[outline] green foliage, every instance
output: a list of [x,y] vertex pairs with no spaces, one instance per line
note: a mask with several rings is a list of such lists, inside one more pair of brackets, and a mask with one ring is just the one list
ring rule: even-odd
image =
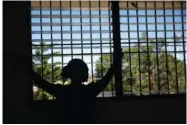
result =
[[[145,43],[138,43],[134,47],[128,48],[124,48],[124,55],[122,59],[122,80],[123,88],[124,92],[128,92],[132,91],[134,95],[140,95],[140,89],[142,94],[147,95],[149,92],[149,87],[151,90],[151,92],[158,92],[158,84],[160,84],[160,92],[167,93],[168,88],[175,93],[176,89],[176,82],[178,79],[178,89],[185,91],[185,86],[184,61],[177,59],[175,65],[175,56],[169,53],[165,53],[165,46],[167,46],[167,42],[164,38],[152,39],[148,39],[146,33],[143,33],[139,41]],[[39,74],[46,80],[50,82],[54,82],[59,84],[63,84],[59,81],[61,80],[61,75],[62,70],[61,66],[53,65],[53,68],[48,62],[52,56],[50,53],[47,53],[51,47],[46,45],[43,41],[40,44],[41,47],[36,47],[33,49],[37,49],[33,58],[34,70]],[[110,55],[103,55],[101,60],[101,56],[96,62],[95,69],[96,73],[94,74],[96,78],[100,78],[106,74],[111,65],[112,59]],[[37,89],[34,93],[34,100],[48,100],[54,97],[41,89]],[[105,91],[109,91],[114,90],[114,79],[112,79],[109,85],[105,89]],[[180,41],[181,39],[178,35],[175,39],[176,41]],[[69,84],[70,82],[69,80],[64,84]],[[176,74],[176,67],[177,69],[177,77]],[[53,53],[54,55],[59,53]],[[37,64],[43,64],[41,65],[35,65]],[[53,75],[52,73],[53,70]]]
[[[168,87],[171,92],[175,93],[177,88],[176,87],[176,81],[178,78],[178,89],[184,91],[185,89],[185,82],[184,65],[182,60],[177,59],[176,62],[177,67],[176,67],[175,66],[175,56],[169,53],[165,53],[165,47],[168,43],[162,38],[158,38],[157,41],[155,40],[150,40],[146,38],[146,33],[142,34],[141,42],[145,42],[147,44],[142,45],[138,44],[133,47],[124,49],[124,55],[122,59],[122,80],[124,92],[130,92],[132,88],[133,95],[134,94],[138,96],[141,89],[141,93],[145,95],[149,94],[149,87],[151,90],[151,92],[158,92],[158,84],[160,84],[160,92],[165,93],[167,93],[168,89]],[[110,57],[107,55],[102,57],[104,62],[103,67],[103,71],[101,68],[101,62],[100,64],[101,57],[96,63],[96,72],[95,76],[100,78],[101,76],[101,71],[105,74],[110,66],[106,62],[110,63]],[[111,91],[111,88],[108,87],[105,91]],[[179,76],[176,76],[176,68],[177,68],[177,75]],[[181,38],[177,38],[178,41]],[[157,47],[155,42],[159,42],[157,43]],[[137,47],[139,46],[140,48]],[[130,55],[129,53],[130,50]],[[148,52],[150,53],[145,53]]]
[[[112,58],[108,55],[103,55],[102,58],[102,64],[101,62],[101,58],[98,58],[100,59],[96,61],[96,69],[95,67],[96,72],[95,77],[98,78],[102,78],[102,76],[104,76],[106,72],[107,72],[111,65],[111,60]],[[105,89],[105,91],[109,91],[113,90],[112,86],[114,81],[114,79],[112,79],[110,83]]]
[[[35,52],[36,57],[35,55],[33,58],[34,69],[39,75],[43,76],[43,80],[44,79],[52,83],[52,82],[56,82],[60,80],[61,80],[61,76],[62,68],[59,66],[58,66],[55,64],[52,65],[48,64],[49,59],[51,59],[52,55],[50,54],[45,54],[50,48],[51,47],[46,46],[45,42],[42,41],[40,45],[41,47],[42,48],[38,49],[40,47],[35,47],[35,49],[37,49]],[[43,90],[38,88],[34,93],[34,97],[33,95],[34,100],[48,100],[53,98],[52,95],[48,94],[48,93],[43,91]],[[58,54],[57,52],[55,53],[53,53],[53,55]],[[41,65],[36,65],[37,63]],[[44,54],[46,55],[44,56],[43,56]]]

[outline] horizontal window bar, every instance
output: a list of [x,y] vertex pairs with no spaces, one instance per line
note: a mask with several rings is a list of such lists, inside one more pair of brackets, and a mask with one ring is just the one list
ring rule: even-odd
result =
[[42,24],[38,23],[33,23],[30,25],[35,26],[91,26],[89,25],[96,26],[100,26],[100,25],[104,26],[108,26],[112,24],[113,23],[51,23],[53,24],[49,23],[40,23]]
[[42,34],[40,33],[45,34],[50,34],[52,32],[53,34],[58,33],[62,34],[60,33],[64,34],[69,33],[74,33],[78,34],[83,33],[101,33],[99,32],[106,33],[112,33],[112,31],[104,30],[99,31],[101,30],[95,30],[89,31],[91,30],[87,31],[71,31],[73,32],[69,31],[62,31],[64,32],[59,31],[41,31],[43,32],[39,31],[32,31],[32,34]]

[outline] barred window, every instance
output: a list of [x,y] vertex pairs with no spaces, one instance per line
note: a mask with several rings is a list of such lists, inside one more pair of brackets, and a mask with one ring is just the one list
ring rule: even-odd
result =
[[[120,45],[124,53],[120,75],[122,76],[121,83],[115,81],[121,77],[114,77],[104,91],[97,96],[100,97],[115,97],[118,91],[115,86],[116,84],[122,86],[123,95],[133,95],[137,96],[142,95],[165,94],[176,94],[185,93],[186,73],[185,45],[186,37],[186,11],[185,2],[160,2],[131,2],[123,1],[119,2],[118,7],[114,9],[112,7],[114,2],[102,1],[61,1],[56,2],[52,1],[31,1],[31,17],[32,39],[33,69],[39,74],[48,81],[54,84],[62,84],[61,75],[62,69],[72,58],[79,58],[84,60],[87,64],[89,68],[89,79],[87,84],[93,81],[97,81],[103,77],[112,63],[113,43],[113,36],[118,33]],[[54,99],[54,97],[40,89],[33,87],[34,95],[33,94],[34,100]],[[113,28],[115,24],[120,27],[119,31],[114,32]],[[114,13],[118,20],[114,19]],[[71,83],[68,80],[65,85]],[[117,10],[120,14],[116,14]]]
[[159,1],[155,2],[120,2],[120,22],[121,44],[124,49],[124,56],[122,69],[124,94],[142,95],[161,94],[174,94],[185,93],[186,69],[185,59],[186,23],[186,15],[185,2],[164,2]]

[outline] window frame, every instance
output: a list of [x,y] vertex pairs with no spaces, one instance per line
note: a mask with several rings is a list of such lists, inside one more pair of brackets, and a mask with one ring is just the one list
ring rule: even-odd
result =
[[[114,1],[116,2],[111,2],[112,6],[112,13],[116,13],[114,14],[112,14],[112,18],[113,24],[117,24],[116,25],[112,25],[113,31],[112,29],[113,34],[113,38],[110,38],[114,41],[116,41],[116,44],[114,44],[114,48],[118,48],[117,49],[121,48],[121,36],[120,31],[121,33],[120,26],[121,28],[120,21],[120,16],[121,18],[120,12],[119,1]],[[118,98],[125,97],[124,93],[123,95],[122,78],[122,74],[121,69],[122,71],[122,66],[120,65],[119,64],[117,72],[115,74],[115,87],[116,97],[106,97],[109,98]],[[181,29],[182,33],[183,37],[182,36],[183,42],[183,51],[185,52],[185,49],[184,27],[182,23],[182,31]],[[148,30],[148,23],[147,25],[148,20],[149,19],[145,18],[145,22],[146,30]],[[164,14],[163,19],[164,17],[164,22],[166,22],[165,15],[165,6],[163,5],[164,7],[163,11]],[[155,25],[155,31],[156,35],[155,37],[157,38],[158,33],[156,33],[158,31],[157,29],[157,25]],[[51,37],[50,39],[52,43],[53,36],[52,32],[53,30],[51,25]],[[138,13],[138,9],[136,8],[137,18],[135,17],[137,19],[136,21],[138,25],[138,17],[139,19]],[[173,14],[173,18],[172,16],[173,22],[175,19],[174,8],[173,9],[172,12]],[[128,33],[129,47],[130,49],[130,33]],[[181,7],[181,15],[183,16],[183,8]],[[166,26],[165,24],[164,26],[164,30],[161,31],[166,31]],[[70,26],[70,32],[72,32],[72,28],[74,28]],[[155,15],[155,24],[157,21],[157,19]],[[42,22],[42,18],[40,16],[40,23]],[[127,21],[129,25],[129,20],[129,19],[127,16]],[[128,31],[131,31],[129,26],[128,24]],[[175,31],[175,26],[173,26],[173,30],[171,31]],[[139,38],[139,34],[137,31],[137,38]],[[83,34],[81,32],[81,39],[83,38]],[[157,9],[153,10],[156,16],[156,10]],[[72,36],[74,35],[70,34],[71,39],[74,37]],[[174,2],[172,2],[172,8],[174,6]],[[129,14],[129,10],[125,10],[127,11],[127,15]],[[90,39],[92,42],[92,36],[91,34]],[[185,57],[185,53],[184,54],[184,61],[185,61],[186,61]],[[145,11],[145,16],[147,15],[147,11]],[[72,22],[72,18],[70,18],[70,23]],[[99,18],[99,22],[101,23],[101,18]],[[92,27],[90,24],[90,32],[92,28]],[[81,42],[81,46],[83,47],[83,42]],[[186,63],[184,62],[185,68],[186,70]],[[70,16],[72,10],[70,8]],[[51,12],[50,10],[50,15],[52,15],[52,10]],[[52,19],[50,16],[50,20],[52,23]],[[182,16],[181,20],[183,23],[183,18]],[[82,22],[82,18],[80,18],[80,22]],[[176,52],[176,46],[174,46],[175,50],[175,52]],[[60,14],[62,17],[62,14],[60,10]],[[81,31],[83,31],[83,29],[81,26]],[[166,32],[164,34],[166,39]],[[175,53],[175,59],[176,59],[176,55],[177,53]],[[181,6],[184,6],[182,4],[182,2],[181,1]],[[100,36],[102,40],[101,32],[100,35]],[[63,38],[62,34],[61,33],[61,38]],[[60,20],[60,23],[62,23],[62,20]],[[62,32],[62,26],[60,31]],[[41,34],[41,40],[43,36]],[[154,96],[159,96],[160,94],[156,95]],[[42,12],[41,9],[40,7],[40,12]],[[129,52],[129,57],[131,57],[130,54]],[[177,93],[177,95],[180,95],[178,92]],[[129,3],[128,5],[127,3],[127,9],[128,7]],[[41,32],[42,30],[42,25],[41,27]],[[137,25],[137,30],[139,29]],[[53,42],[52,44],[51,42],[51,48],[52,46]],[[185,77],[185,82],[186,80],[186,76]],[[101,31],[101,27],[100,25],[100,29]],[[141,95],[139,96],[143,96],[145,95]],[[91,57],[93,53],[91,52],[92,53],[91,55]],[[175,23],[172,24],[175,25]],[[73,49],[70,50],[73,51]],[[83,50],[84,49],[80,50],[83,51]],[[104,97],[103,97],[101,98],[106,98]],[[51,0],[50,3],[51,5]],[[164,4],[165,2],[162,3]],[[70,6],[71,8],[71,3]],[[155,6],[156,8],[156,3]],[[81,10],[80,13],[82,12]],[[110,21],[110,16],[109,19]],[[101,45],[101,40],[100,43]],[[63,56],[63,51],[62,54]],[[158,57],[157,60],[158,62]],[[53,58],[52,61],[53,63]],[[43,63],[42,66],[43,68]],[[61,1],[60,3],[62,3]],[[145,5],[147,5],[146,3]],[[51,10],[51,8],[49,9]],[[92,49],[90,50],[92,51]],[[81,56],[83,56],[82,54]],[[119,59],[118,61],[120,61]],[[186,72],[184,73],[186,74]],[[168,95],[170,95],[169,93]],[[153,96],[152,94],[151,96]],[[61,7],[61,4],[60,5]],[[91,14],[91,11],[90,12]],[[99,12],[100,14],[100,11]],[[91,22],[91,19],[90,20]],[[72,43],[71,44],[72,46]],[[63,62],[63,59],[62,60]],[[52,76],[53,78],[53,75]],[[150,82],[150,79],[149,80]],[[131,83],[132,85],[132,82]]]

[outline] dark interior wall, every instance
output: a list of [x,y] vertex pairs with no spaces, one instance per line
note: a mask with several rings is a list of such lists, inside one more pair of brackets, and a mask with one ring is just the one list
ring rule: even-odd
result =
[[160,97],[135,97],[131,99],[126,99],[127,97],[120,101],[113,101],[99,103],[98,108],[98,116],[99,114],[98,121],[100,123],[127,123],[132,124],[132,123],[136,124],[141,123],[147,124],[146,123],[152,124],[153,123],[185,123],[186,115],[186,107],[185,109],[186,104],[185,100],[185,96],[181,97],[175,96],[171,97],[165,96],[167,97],[162,96]]
[[[182,96],[177,96],[145,97],[131,97],[133,98],[126,97],[121,100],[109,99],[101,100],[103,99],[98,99],[97,106],[97,123],[104,124],[109,124],[111,123],[116,124],[121,123],[138,124],[142,123],[146,124],[147,123],[151,124],[156,123],[173,123],[186,123],[186,108],[185,95],[180,95]],[[32,123],[53,123],[55,118],[55,106],[53,101],[51,101],[47,103],[45,102],[35,102],[35,103],[32,110],[33,115],[33,119]]]
[[29,53],[31,55],[29,47],[30,41],[30,33],[27,31],[30,31],[30,27],[28,23],[29,15],[28,16],[29,8],[29,2],[13,2],[9,1],[7,2],[3,2],[3,115],[6,120],[11,120],[12,122],[21,121],[27,120],[28,105],[32,95],[31,82],[26,72],[25,68],[23,68],[23,65],[27,65],[25,60],[20,60],[20,57],[28,57]]
[[[29,10],[29,2],[3,2],[3,123],[49,123],[53,122],[55,115],[54,105],[52,101],[47,103],[41,102],[31,103],[32,90],[32,86],[31,81],[24,67],[23,66],[25,62],[20,60],[17,55],[28,57],[31,53],[29,47],[31,37],[30,36],[30,26],[28,22],[29,16],[28,14]],[[185,123],[186,115],[186,102],[184,94],[183,96],[166,96],[153,98],[153,97],[140,98],[126,99],[116,101],[110,100],[98,100],[97,109],[97,119],[98,123]]]

